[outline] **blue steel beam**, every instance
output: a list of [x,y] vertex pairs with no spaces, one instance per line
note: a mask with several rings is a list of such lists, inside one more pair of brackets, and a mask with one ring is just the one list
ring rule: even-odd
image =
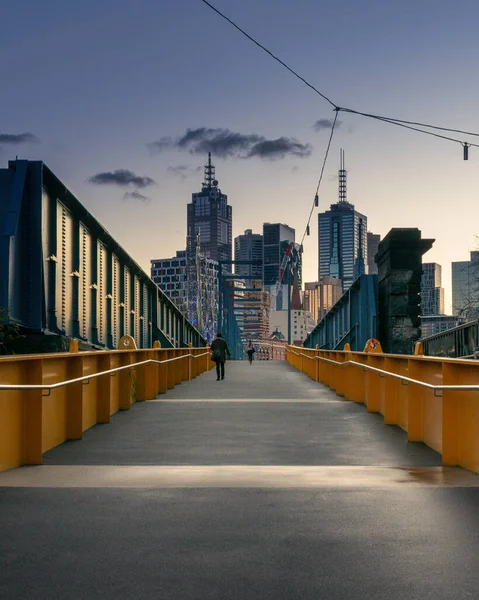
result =
[[378,328],[377,323],[378,290],[377,275],[361,275],[343,295],[307,337],[304,343],[305,347],[314,348],[318,345],[322,349],[342,349],[345,343],[350,343],[352,351],[362,351],[368,339],[377,337]]
[[158,339],[162,346],[179,347],[190,341],[196,346],[206,345],[206,340],[186,319],[174,304],[53,173],[42,161],[9,161],[9,169],[0,169],[0,227],[3,234],[0,243],[0,305],[10,310],[11,318],[31,331],[57,334],[81,339],[98,347],[115,348],[121,335],[129,334],[134,337],[138,347],[151,347],[154,340]]

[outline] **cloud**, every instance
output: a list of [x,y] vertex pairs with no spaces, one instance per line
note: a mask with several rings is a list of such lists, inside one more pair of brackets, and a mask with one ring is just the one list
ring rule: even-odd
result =
[[312,152],[312,148],[310,144],[302,144],[293,138],[282,137],[275,140],[267,140],[261,141],[253,145],[248,154],[248,158],[257,156],[264,159],[283,158],[288,155],[296,156],[302,158],[310,156]]
[[[333,124],[333,119],[323,118],[322,118],[318,120],[313,124],[313,129],[318,132],[325,129],[331,129]],[[338,120],[337,119],[335,127],[337,128],[341,127],[342,123],[342,121]]]
[[257,134],[244,134],[221,128],[209,128],[201,127],[194,129],[187,129],[186,133],[176,138],[164,137],[147,145],[151,153],[155,154],[168,149],[184,150],[194,155],[211,152],[216,156],[222,158],[236,157],[245,159],[258,157],[264,159],[272,159],[283,158],[288,155],[297,156],[302,158],[311,155],[312,147],[308,144],[302,144],[294,138],[281,137],[276,139],[269,139]]
[[142,189],[150,186],[155,185],[155,181],[150,177],[137,175],[131,171],[126,169],[117,169],[119,170],[99,173],[88,179],[88,182],[97,185],[116,185],[121,187],[134,186]]
[[131,200],[138,201],[136,200],[146,203],[148,203],[152,200],[139,192],[135,190],[130,192],[126,192],[123,197],[124,200]]
[[187,179],[188,176],[192,170],[191,168],[185,165],[180,165],[176,166],[172,166],[168,167],[167,171],[172,174],[178,177],[183,181]]
[[31,133],[27,133],[15,134],[0,134],[0,145],[18,145],[26,143],[40,143],[40,140],[36,136]]
[[193,175],[203,170],[203,167],[199,166],[200,167],[193,168],[187,165],[179,165],[177,166],[171,166],[167,168],[168,172],[177,177],[182,181],[186,180],[190,175]]

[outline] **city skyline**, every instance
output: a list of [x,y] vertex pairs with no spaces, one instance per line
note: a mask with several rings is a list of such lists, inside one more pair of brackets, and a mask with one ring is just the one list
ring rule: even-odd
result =
[[[147,272],[151,258],[171,255],[184,244],[183,214],[192,190],[196,188],[209,143],[235,215],[233,238],[247,229],[259,231],[263,222],[286,222],[302,237],[317,183],[333,110],[197,0],[159,5],[146,0],[135,5],[119,0],[113,10],[88,0],[77,7],[55,2],[43,7],[32,1],[7,5],[2,14],[6,23],[0,44],[0,71],[4,82],[0,111],[9,118],[0,123],[0,166],[15,157],[44,160]],[[479,86],[470,76],[477,64],[478,50],[469,40],[474,39],[479,7],[474,1],[414,3],[408,0],[395,7],[375,0],[366,7],[348,1],[339,13],[335,4],[300,0],[294,6],[287,2],[218,0],[216,5],[336,101],[361,110],[472,131],[479,130],[479,118],[476,110]],[[423,260],[442,264],[447,313],[451,310],[451,262],[465,260],[475,248],[479,210],[477,200],[479,151],[471,147],[469,161],[463,161],[461,146],[379,122],[341,113],[319,196],[319,210],[325,210],[337,197],[337,151],[343,146],[348,156],[351,202],[368,217],[369,230],[385,236],[391,227],[419,227],[425,237],[436,237],[436,243]],[[303,280],[317,280],[317,232],[313,221],[310,237],[305,238]],[[47,69],[34,70],[28,50],[15,42],[25,35],[49,57]],[[213,63],[222,83],[216,95],[208,94],[204,64]],[[198,44],[198,31],[211,31],[213,44]],[[452,208],[464,217],[452,226],[447,215]],[[333,18],[343,35],[337,36],[329,24]]]

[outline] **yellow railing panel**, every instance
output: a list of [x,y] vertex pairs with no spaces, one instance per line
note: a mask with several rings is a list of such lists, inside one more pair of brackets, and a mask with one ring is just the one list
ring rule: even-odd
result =
[[[345,351],[323,351],[288,346],[287,359],[289,363],[350,401],[363,402],[370,412],[381,412],[386,424],[398,425],[407,432],[409,441],[422,442],[442,454],[443,464],[462,466],[479,473],[479,361],[460,359],[440,359],[431,357],[391,355],[379,353],[351,352],[347,347]],[[468,386],[473,386],[470,390],[450,389],[446,386]]]
[[[112,414],[122,409],[128,410],[134,401],[152,399],[169,388],[214,367],[211,361],[208,348],[155,349],[139,350],[129,347],[125,350],[93,352],[73,352],[66,353],[10,356],[0,358],[0,384],[11,387],[39,385],[40,389],[0,390],[0,471],[26,464],[42,464],[42,453],[69,439],[81,439],[84,431],[97,423],[108,423]],[[110,370],[146,361],[163,361],[175,357],[179,359],[173,362],[160,364],[150,362],[112,373],[100,374]],[[50,386],[82,377],[86,380],[73,382],[54,388]],[[188,355],[200,356],[195,359]]]
[[[68,439],[68,423],[67,388],[59,388],[50,391],[49,395],[43,397],[40,401],[42,405],[42,452],[45,452]],[[61,358],[53,359],[45,359],[43,362],[43,377],[34,383],[50,384],[57,383],[65,380],[70,377],[70,354],[67,360]]]

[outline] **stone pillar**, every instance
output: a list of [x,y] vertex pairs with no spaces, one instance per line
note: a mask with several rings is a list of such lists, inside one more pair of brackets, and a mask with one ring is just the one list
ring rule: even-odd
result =
[[416,228],[393,228],[380,243],[375,258],[378,268],[379,309],[378,320],[379,339],[385,353],[402,354],[412,354],[415,341],[420,338],[420,290],[422,270],[422,255],[431,248],[435,240],[431,239],[422,239],[420,230]]

